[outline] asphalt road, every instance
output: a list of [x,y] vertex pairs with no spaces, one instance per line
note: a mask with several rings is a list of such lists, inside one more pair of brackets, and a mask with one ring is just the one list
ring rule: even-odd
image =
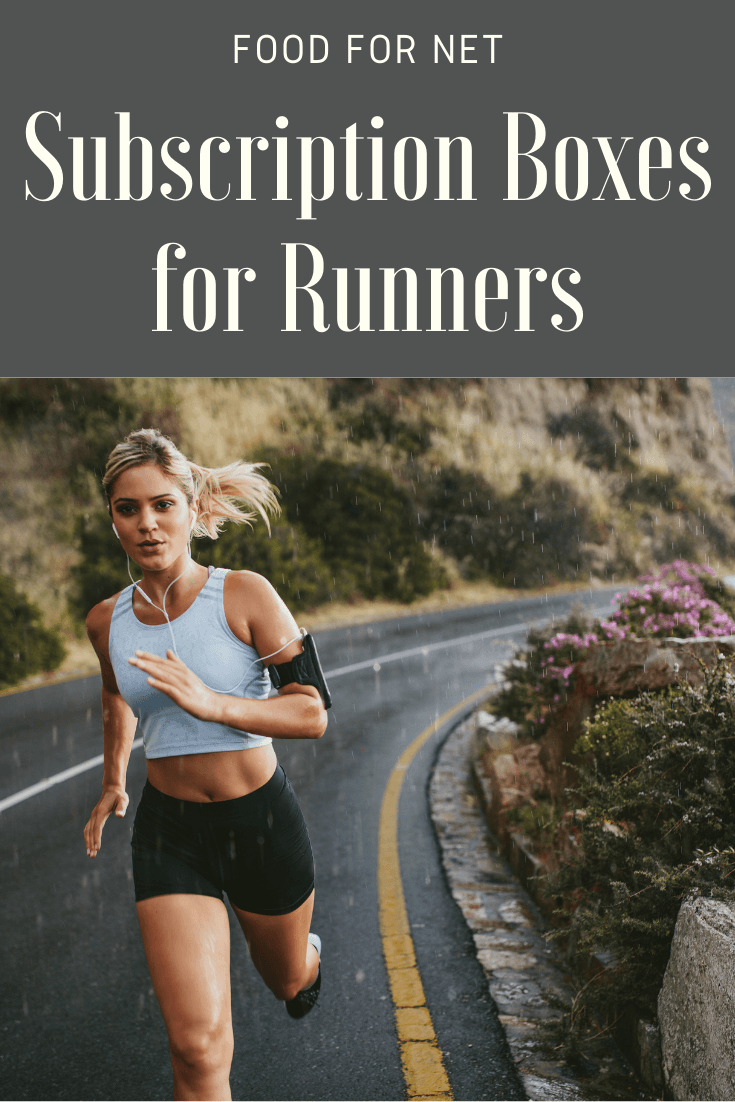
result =
[[[255,974],[240,929],[232,922],[232,982],[236,1042],[231,1084],[234,1099],[403,1099],[405,1094],[378,925],[376,886],[378,820],[384,788],[400,752],[437,717],[491,680],[495,663],[509,656],[530,623],[549,616],[563,617],[577,595],[456,610],[319,633],[317,639],[325,671],[366,662],[367,666],[331,679],[334,702],[326,735],[319,742],[277,742],[277,753],[301,800],[316,856],[317,888],[313,926],[323,940],[323,986],[319,1006],[305,1021],[292,1021]],[[171,1078],[166,1035],[147,972],[135,914],[129,844],[133,815],[145,778],[143,750],[135,750],[127,773],[131,807],[124,821],[108,821],[99,858],[87,859],[81,832],[100,791],[101,766],[87,771],[0,812],[0,879],[3,962],[0,984],[0,1097],[4,1099],[170,1099]],[[445,726],[421,750],[405,778],[399,816],[399,844],[406,902],[426,997],[455,1099],[523,1098],[467,927],[445,884],[427,806],[426,783]],[[98,677],[0,698],[0,799],[102,752]],[[512,629],[500,635],[444,647],[435,644],[494,629]],[[580,595],[591,608],[605,607],[615,589]],[[419,647],[428,651],[385,662],[381,657]]]

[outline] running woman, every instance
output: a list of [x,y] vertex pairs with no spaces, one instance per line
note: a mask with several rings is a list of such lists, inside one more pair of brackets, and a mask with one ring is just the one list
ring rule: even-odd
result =
[[320,738],[328,721],[317,685],[289,681],[272,699],[266,665],[290,662],[302,652],[301,634],[290,612],[265,578],[253,572],[206,568],[191,560],[191,536],[216,536],[224,521],[242,523],[278,510],[274,489],[254,464],[239,463],[213,470],[190,463],[169,439],[153,429],[134,431],[111,452],[103,479],[110,515],[123,550],[142,572],[142,579],[92,608],[86,627],[101,664],[104,748],[103,792],[83,832],[89,857],[98,856],[104,824],[111,814],[122,818],[127,808],[126,771],[137,724],[144,741],[148,777],[135,818],[131,845],[137,910],[147,962],[169,1038],[175,1099],[230,1099],[229,1075],[233,1051],[230,987],[230,930],[223,895],[225,891],[246,937],[252,960],[267,986],[293,1017],[302,1017],[315,1004],[321,982],[319,937],[309,932],[314,901],[314,865],[306,824],[292,788],[276,759],[272,738]]

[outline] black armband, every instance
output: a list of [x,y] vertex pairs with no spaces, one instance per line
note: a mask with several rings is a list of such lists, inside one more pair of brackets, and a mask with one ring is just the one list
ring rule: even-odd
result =
[[277,689],[291,683],[314,686],[319,692],[322,698],[325,709],[329,709],[332,703],[331,698],[322,670],[314,641],[311,635],[307,633],[302,636],[303,652],[287,662],[270,665],[268,671],[273,687]]

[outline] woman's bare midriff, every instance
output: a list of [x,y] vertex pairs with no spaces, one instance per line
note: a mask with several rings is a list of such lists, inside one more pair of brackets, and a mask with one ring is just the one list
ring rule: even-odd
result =
[[214,753],[184,755],[152,759],[147,760],[147,772],[150,783],[158,790],[177,799],[200,803],[214,802],[235,799],[253,792],[269,781],[277,766],[277,759],[272,744],[265,744],[254,748]]

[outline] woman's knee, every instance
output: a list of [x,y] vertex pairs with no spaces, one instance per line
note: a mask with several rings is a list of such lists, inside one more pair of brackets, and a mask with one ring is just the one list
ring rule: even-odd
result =
[[230,1067],[233,1053],[233,1038],[231,1022],[221,1022],[209,1027],[201,1023],[178,1026],[169,1033],[169,1040],[172,1058],[182,1070],[197,1074],[209,1074]]
[[292,981],[290,982],[282,982],[271,988],[276,998],[283,1001],[287,1001],[296,997],[303,985],[300,981]]
[[278,1000],[285,1001],[294,998],[305,985],[304,978],[304,970],[288,974],[280,970],[271,974],[264,970],[261,975],[268,988]]

